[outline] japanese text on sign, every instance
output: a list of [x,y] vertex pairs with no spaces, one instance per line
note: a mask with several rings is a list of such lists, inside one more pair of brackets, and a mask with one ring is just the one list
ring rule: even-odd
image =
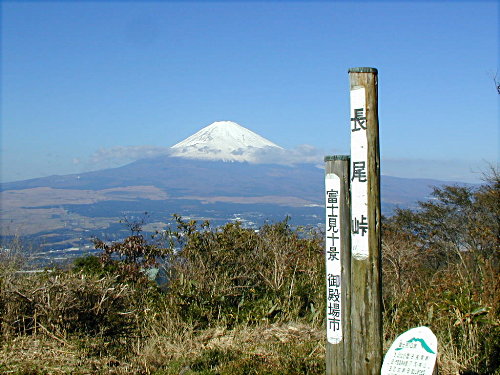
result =
[[327,339],[329,343],[336,344],[342,341],[342,315],[341,308],[342,304],[341,295],[341,238],[339,211],[340,197],[340,178],[332,173],[328,173],[325,180],[326,194],[325,200],[326,204],[326,238],[325,245],[326,265],[327,309],[326,314],[327,324]]
[[365,88],[359,88],[350,91],[351,109],[350,123],[351,131],[351,181],[352,203],[351,213],[352,221],[351,225],[352,231],[351,241],[352,245],[352,254],[354,258],[359,260],[366,259],[369,253],[368,230],[370,224],[368,220],[368,166],[366,120]]
[[381,375],[401,375],[405,374],[424,375],[432,375],[435,365],[437,353],[437,339],[430,329],[426,327],[418,327],[405,332],[396,339],[389,349],[385,357],[381,371]]

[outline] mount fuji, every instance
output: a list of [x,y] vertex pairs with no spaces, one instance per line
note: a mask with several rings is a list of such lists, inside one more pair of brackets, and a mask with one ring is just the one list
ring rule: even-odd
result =
[[[290,215],[295,225],[323,226],[324,206],[324,170],[317,167],[318,161],[309,163],[300,158],[301,163],[286,163],[291,152],[232,121],[219,121],[208,126],[168,149],[167,154],[141,159],[119,167],[77,174],[59,175],[0,184],[2,211],[0,218],[0,243],[19,235],[26,237],[28,242],[39,248],[52,249],[82,248],[94,236],[110,240],[122,238],[129,233],[120,221],[125,217],[140,217],[146,210],[149,214],[149,223],[145,230],[152,231],[165,229],[173,213],[197,220],[209,220],[216,226],[236,219],[250,226],[260,225],[267,220],[276,221]],[[438,186],[444,182],[432,180],[407,179],[381,176],[382,211],[389,215],[395,207],[413,207],[417,200],[425,199],[432,190],[431,186]]]
[[220,161],[257,162],[263,151],[269,152],[285,150],[283,148],[242,126],[232,121],[218,121],[209,125],[182,141],[171,147],[171,156],[193,159],[212,160]]

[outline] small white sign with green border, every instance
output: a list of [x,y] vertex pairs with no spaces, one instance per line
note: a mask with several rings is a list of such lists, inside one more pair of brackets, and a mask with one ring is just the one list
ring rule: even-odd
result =
[[381,372],[381,375],[432,375],[434,370],[437,354],[437,340],[434,334],[428,327],[423,326],[408,330],[398,337],[391,346],[385,356]]

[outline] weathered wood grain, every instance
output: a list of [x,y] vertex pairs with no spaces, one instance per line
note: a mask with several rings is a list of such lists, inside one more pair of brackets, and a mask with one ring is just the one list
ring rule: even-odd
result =
[[367,162],[368,204],[368,224],[369,257],[363,260],[351,259],[351,292],[352,296],[351,307],[351,335],[352,369],[345,374],[366,375],[380,375],[383,355],[382,304],[381,250],[381,220],[380,197],[380,171],[378,105],[378,71],[373,68],[351,68],[349,72],[350,90],[364,86],[366,95],[366,127],[368,154]]

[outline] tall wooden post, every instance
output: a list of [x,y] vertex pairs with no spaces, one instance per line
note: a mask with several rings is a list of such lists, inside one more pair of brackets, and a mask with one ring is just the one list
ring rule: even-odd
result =
[[326,241],[325,245],[326,263],[327,303],[326,319],[327,331],[326,358],[326,375],[351,374],[351,344],[350,303],[351,299],[350,292],[350,265],[351,261],[350,236],[350,210],[349,171],[350,157],[345,155],[325,156],[326,226]]
[[379,135],[378,126],[378,95],[377,68],[350,68],[349,72],[351,105],[351,173],[351,246],[352,250],[351,271],[351,292],[352,296],[351,311],[352,368],[350,373],[357,375],[380,375],[383,355],[381,259],[381,228]]

